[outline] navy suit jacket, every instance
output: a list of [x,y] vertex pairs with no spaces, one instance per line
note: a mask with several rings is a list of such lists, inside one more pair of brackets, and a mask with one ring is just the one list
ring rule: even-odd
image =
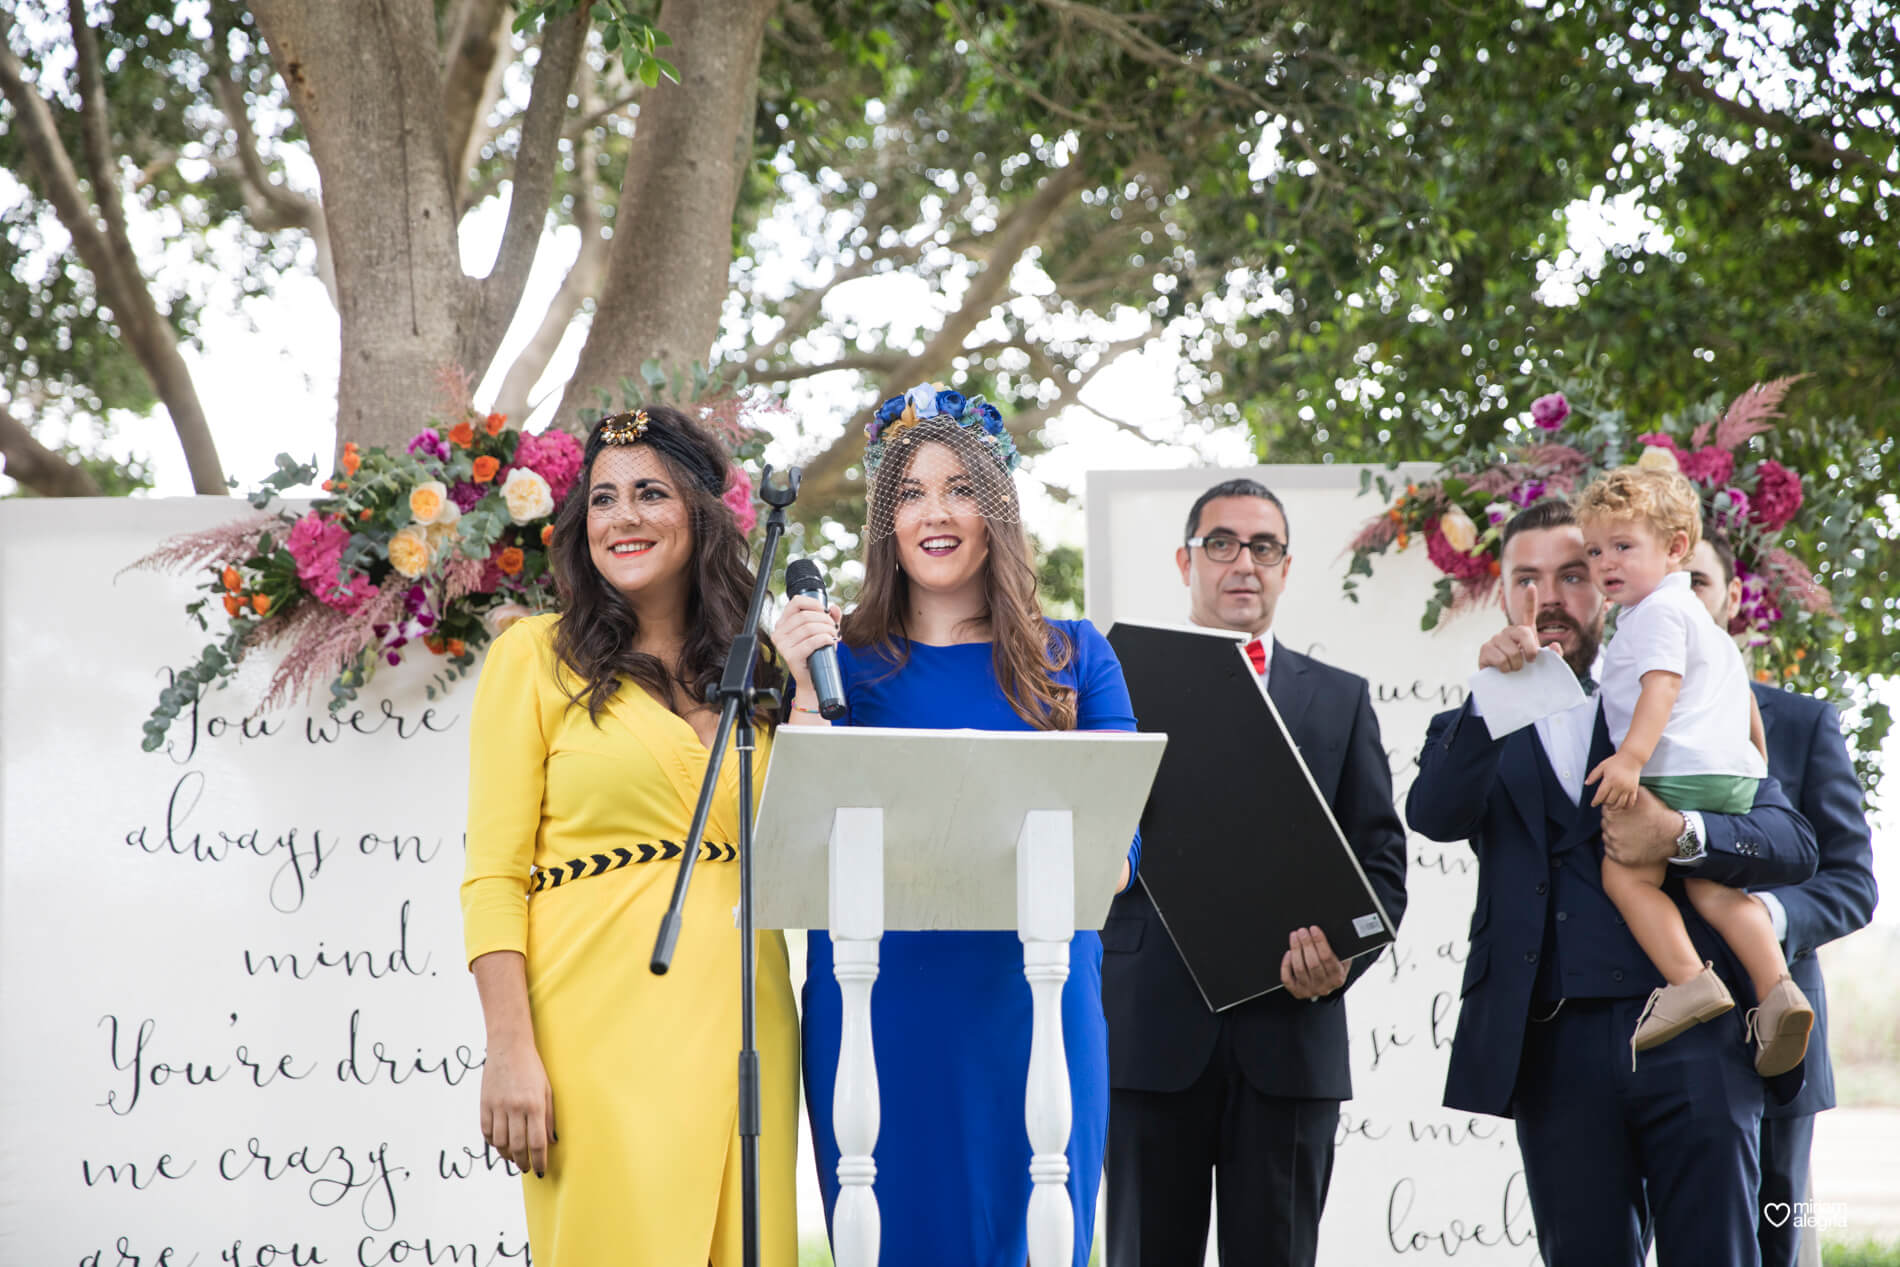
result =
[[1786,951],[1792,976],[1814,1005],[1816,1020],[1807,1052],[1805,1085],[1787,1104],[1769,1103],[1764,1116],[1774,1118],[1806,1115],[1835,1106],[1833,1073],[1827,1047],[1825,989],[1816,949],[1867,925],[1878,898],[1871,866],[1872,846],[1863,793],[1842,735],[1838,714],[1827,701],[1755,683],[1754,689],[1766,732],[1769,769],[1796,807],[1814,827],[1819,861],[1813,878],[1794,886],[1770,889],[1787,914]]
[[[1450,1107],[1509,1118],[1540,961],[1554,954],[1557,962],[1544,968],[1562,998],[1642,997],[1664,983],[1601,888],[1601,813],[1587,803],[1574,807],[1556,784],[1534,728],[1527,727],[1496,741],[1468,703],[1432,719],[1406,807],[1411,828],[1436,841],[1467,840],[1479,862],[1478,889],[1444,1102]],[[1705,814],[1707,856],[1690,873],[1738,888],[1798,884],[1815,872],[1816,849],[1812,830],[1772,778],[1764,780],[1749,815]],[[1748,980],[1721,940],[1690,907],[1679,883],[1669,884],[1700,953],[1714,963],[1741,1005],[1753,996]],[[1591,767],[1613,752],[1599,709]]]
[[[1208,1066],[1224,1023],[1231,1028],[1237,1058],[1250,1085],[1266,1096],[1349,1099],[1351,1085],[1343,988],[1311,1004],[1277,990],[1217,1014],[1209,1010],[1142,884],[1136,884],[1115,899],[1103,930],[1103,998],[1108,1023],[1110,1076],[1113,1088],[1160,1092],[1185,1091]],[[1390,770],[1365,679],[1289,650],[1276,638],[1268,678],[1268,694],[1395,928],[1405,909],[1405,834],[1394,804]],[[1351,962],[1347,987],[1363,975],[1376,955],[1366,954]],[[1233,849],[1255,848],[1260,842],[1233,841]],[[1262,840],[1271,839],[1272,824],[1261,824]]]

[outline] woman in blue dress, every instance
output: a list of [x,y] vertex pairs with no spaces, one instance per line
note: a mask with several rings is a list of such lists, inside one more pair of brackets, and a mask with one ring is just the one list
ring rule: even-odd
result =
[[[864,581],[857,607],[843,619],[839,657],[848,703],[845,725],[980,730],[1134,730],[1135,720],[1118,662],[1102,635],[1087,621],[1050,621],[1042,615],[1012,475],[1017,453],[994,407],[925,385],[884,403],[866,430],[869,492]],[[882,1119],[875,1155],[883,1262],[914,1267],[1024,1267],[1031,1150],[1023,1116],[1033,1010],[1017,934],[1002,932],[893,932],[885,934],[871,1006]],[[1091,1250],[1108,1115],[1106,1027],[1100,994],[1101,945],[1096,932],[1078,930],[1072,945],[1061,1010],[1073,1103],[1067,1188],[1076,1216],[1074,1267],[1085,1267]],[[839,1194],[832,1103],[840,1044],[841,1004],[828,933],[810,932],[802,1027],[806,1096],[828,1222]],[[812,652],[839,639],[839,614],[803,597],[788,605],[773,634],[796,683],[791,724],[821,724],[807,663]],[[1140,855],[1137,837],[1121,876],[1125,889]]]

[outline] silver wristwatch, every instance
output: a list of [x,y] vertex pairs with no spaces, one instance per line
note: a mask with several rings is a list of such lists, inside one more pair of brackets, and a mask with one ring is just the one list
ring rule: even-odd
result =
[[1676,840],[1675,860],[1679,862],[1691,862],[1700,860],[1706,853],[1705,847],[1696,829],[1694,821],[1688,813],[1681,812],[1683,830]]

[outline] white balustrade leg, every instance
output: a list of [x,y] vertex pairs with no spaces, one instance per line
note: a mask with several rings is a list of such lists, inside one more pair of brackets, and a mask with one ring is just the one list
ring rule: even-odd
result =
[[1017,863],[1019,937],[1023,941],[1025,972],[1032,993],[1033,1027],[1026,1091],[1026,1126],[1032,1153],[1030,1169],[1033,1182],[1028,1212],[1029,1267],[1070,1267],[1075,1239],[1074,1211],[1066,1186],[1069,1170],[1066,1154],[1072,1127],[1072,1100],[1063,1037],[1061,995],[1069,972],[1070,943],[1074,932],[1073,819],[1068,811],[1034,811],[1027,814],[1018,842]]
[[840,1153],[837,1169],[840,1186],[832,1222],[833,1253],[837,1267],[876,1267],[880,1254],[881,1222],[873,1185],[876,1171],[873,1155],[880,1124],[880,1104],[871,1024],[870,995],[879,970],[879,943],[884,930],[882,810],[847,808],[835,812],[829,851],[829,914],[835,975],[842,995],[842,1026],[838,1066],[834,1085],[833,1126]]

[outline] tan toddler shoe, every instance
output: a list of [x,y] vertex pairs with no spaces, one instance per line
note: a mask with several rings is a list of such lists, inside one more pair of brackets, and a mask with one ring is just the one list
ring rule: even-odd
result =
[[1815,1016],[1810,1002],[1788,974],[1783,974],[1779,982],[1747,1017],[1749,1031],[1757,1042],[1755,1069],[1765,1078],[1791,1071],[1804,1057]]
[[1725,985],[1713,971],[1712,964],[1705,962],[1704,969],[1687,983],[1669,985],[1653,991],[1641,1015],[1631,1041],[1633,1069],[1635,1065],[1635,1053],[1661,1045],[1695,1025],[1715,1018],[1734,1008],[1733,998]]

